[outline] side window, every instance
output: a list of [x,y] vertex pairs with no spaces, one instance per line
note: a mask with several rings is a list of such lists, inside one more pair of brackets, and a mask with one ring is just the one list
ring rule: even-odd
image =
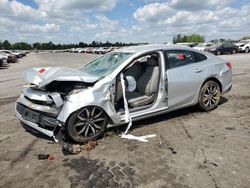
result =
[[165,60],[167,64],[167,68],[173,68],[186,65],[193,63],[195,63],[195,58],[192,52],[183,50],[169,50],[164,52],[165,56]]
[[195,60],[195,62],[200,62],[205,60],[208,58],[206,56],[200,53],[194,52],[193,52]]

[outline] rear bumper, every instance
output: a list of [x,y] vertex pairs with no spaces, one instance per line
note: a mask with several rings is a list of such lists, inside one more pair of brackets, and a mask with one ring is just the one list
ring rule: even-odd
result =
[[220,81],[222,85],[222,95],[226,93],[232,89],[232,70],[230,69],[226,71],[221,74],[221,75]]

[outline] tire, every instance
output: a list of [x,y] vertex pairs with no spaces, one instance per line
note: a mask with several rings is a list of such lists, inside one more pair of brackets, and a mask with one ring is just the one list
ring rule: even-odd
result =
[[222,54],[220,50],[219,49],[216,53],[216,55],[221,55]]
[[198,104],[199,108],[203,111],[209,111],[213,110],[217,107],[220,100],[221,93],[220,88],[217,82],[210,80],[211,81],[207,81],[202,87],[199,93],[199,97]]
[[232,54],[236,54],[237,51],[234,49],[232,50]]
[[245,50],[245,53],[249,53],[249,48],[248,46]]
[[70,117],[67,123],[66,128],[67,132],[71,139],[77,142],[81,143],[85,143],[92,140],[95,140],[103,135],[104,131],[105,132],[108,121],[108,117],[104,111],[99,107],[95,106],[89,106],[81,109],[73,113]]

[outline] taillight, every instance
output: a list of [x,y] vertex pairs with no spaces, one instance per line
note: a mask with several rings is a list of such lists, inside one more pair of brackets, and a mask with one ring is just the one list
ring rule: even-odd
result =
[[231,70],[232,68],[232,64],[228,62],[226,64]]

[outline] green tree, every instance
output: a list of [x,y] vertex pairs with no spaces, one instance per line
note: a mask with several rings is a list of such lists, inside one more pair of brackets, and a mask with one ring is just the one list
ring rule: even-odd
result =
[[245,40],[250,39],[250,36],[246,36],[242,37],[242,40]]
[[173,38],[173,42],[174,44],[179,43],[193,42],[197,42],[200,43],[205,41],[204,37],[198,34],[185,35],[177,34],[179,35],[175,35]]
[[32,48],[33,47],[29,44],[24,42],[20,42],[16,43],[12,44],[12,45],[11,49],[18,50],[31,50]]
[[7,40],[5,40],[2,45],[2,48],[7,50],[11,49],[11,43]]

